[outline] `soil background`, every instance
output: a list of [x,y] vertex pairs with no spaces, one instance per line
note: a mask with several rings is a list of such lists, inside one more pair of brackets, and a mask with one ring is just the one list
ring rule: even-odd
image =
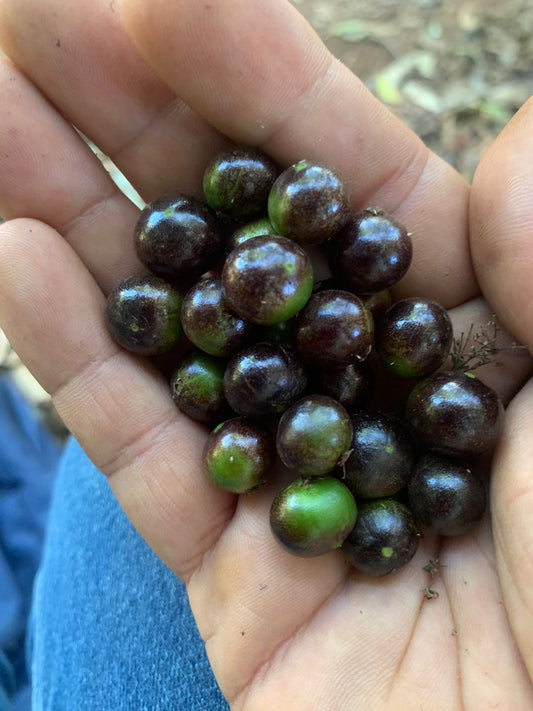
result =
[[360,77],[373,93],[421,137],[429,147],[445,159],[470,181],[483,152],[515,112],[533,92],[533,0],[292,0],[292,4],[304,15],[326,43],[331,52]]

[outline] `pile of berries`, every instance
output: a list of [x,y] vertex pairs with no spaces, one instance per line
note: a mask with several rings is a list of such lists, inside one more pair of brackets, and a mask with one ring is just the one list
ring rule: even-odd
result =
[[205,474],[226,491],[248,495],[266,482],[279,460],[293,475],[292,481],[274,496],[270,517],[271,531],[282,546],[298,556],[317,556],[343,546],[354,567],[373,575],[386,575],[403,567],[415,554],[423,528],[445,536],[465,533],[481,519],[486,506],[486,488],[474,470],[478,455],[491,450],[501,432],[504,410],[495,392],[471,373],[445,368],[455,338],[447,311],[435,301],[414,297],[392,302],[389,289],[405,275],[412,261],[412,236],[398,220],[381,209],[369,208],[353,214],[346,181],[327,166],[303,160],[283,170],[259,150],[236,148],[217,155],[204,170],[204,202],[183,194],[157,199],[143,209],[133,235],[135,251],[148,273],[125,280],[108,295],[105,318],[112,336],[128,351],[145,356],[176,353],[169,391],[180,411],[210,427],[204,451]]

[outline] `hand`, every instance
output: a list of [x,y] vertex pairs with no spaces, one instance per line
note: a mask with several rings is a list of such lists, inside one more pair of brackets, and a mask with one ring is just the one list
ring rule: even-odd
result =
[[[280,549],[268,530],[268,511],[277,483],[240,500],[214,489],[201,471],[200,455],[206,431],[180,414],[171,401],[166,381],[149,365],[119,350],[107,334],[103,320],[104,296],[111,286],[139,269],[130,238],[138,210],[117,189],[70,122],[114,160],[146,201],[173,190],[198,194],[203,166],[216,150],[233,142],[259,146],[285,166],[303,157],[325,160],[352,181],[354,206],[378,205],[400,217],[413,234],[415,258],[396,295],[417,294],[435,298],[450,309],[457,329],[487,320],[493,308],[518,341],[533,347],[533,321],[528,243],[533,217],[530,197],[533,181],[528,154],[533,119],[531,103],[518,114],[481,164],[475,181],[469,225],[470,186],[372,98],[359,81],[332,57],[292,7],[282,0],[147,1],[81,0],[74,5],[57,0],[0,0],[0,43],[14,63],[0,66],[0,214],[9,219],[0,229],[0,322],[18,353],[53,398],[59,414],[109,482],[124,510],[155,552],[187,583],[192,607],[219,685],[234,709],[366,710],[449,709],[532,709],[533,570],[529,558],[533,486],[527,478],[533,457],[529,436],[533,407],[532,384],[527,384],[510,404],[503,441],[494,460],[492,499],[494,543],[489,518],[471,535],[446,541],[425,538],[415,559],[397,576],[376,580],[352,572],[338,552],[316,559],[294,558]],[[484,370],[483,377],[509,401],[530,371],[529,359],[512,353]],[[430,581],[422,566],[438,557],[442,567],[432,586],[441,594],[437,600],[425,600],[423,591]],[[470,236],[478,276],[492,307],[481,299],[469,249]]]

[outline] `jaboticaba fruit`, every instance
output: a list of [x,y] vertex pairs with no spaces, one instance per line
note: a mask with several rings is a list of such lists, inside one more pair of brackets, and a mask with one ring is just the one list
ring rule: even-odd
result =
[[437,302],[419,297],[412,297],[395,302],[380,319],[375,336],[375,347],[382,360],[389,370],[400,377],[423,377],[436,371],[447,359],[453,339],[453,331],[450,318],[446,310]]
[[118,284],[109,294],[106,301],[105,318],[108,329],[116,341],[125,349],[138,355],[149,356],[167,352],[176,347],[182,338],[183,331],[181,321],[182,295],[178,290],[161,278],[148,276],[131,277]]
[[222,272],[222,281],[226,300],[231,308],[242,317],[256,324],[269,325],[289,320],[306,304],[312,292],[313,286],[313,271],[310,259],[306,252],[292,240],[277,236],[257,236],[246,241],[231,252],[226,258]]
[[391,287],[406,273],[412,258],[412,240],[405,227],[394,217],[378,209],[367,209],[350,218],[346,225],[334,237],[328,247],[330,268],[335,278],[348,289],[358,294],[371,294]]
[[257,423],[245,417],[235,417],[227,420],[219,425],[208,435],[204,449],[204,460],[208,475],[220,487],[234,493],[245,493],[256,489],[266,482],[267,475],[272,463],[274,452],[274,445],[270,433],[263,427]]
[[199,348],[209,354],[221,357],[229,356],[244,346],[250,338],[253,332],[254,326],[230,310],[226,302],[221,279],[218,273],[212,271],[203,275],[189,290],[184,297],[181,317],[184,332],[191,342]]
[[170,279],[188,278],[200,275],[214,264],[223,251],[223,240],[222,231],[210,210],[193,197],[179,195],[158,199],[146,206],[140,215],[134,231],[134,245],[138,258],[149,270],[158,275]]
[[334,289],[329,289],[315,293],[295,319],[293,334],[295,347],[299,355],[306,363],[321,367],[337,367],[364,360],[370,352],[373,344],[374,330],[373,317],[361,299],[350,292]]
[[409,395],[406,410],[407,419],[420,443],[433,451],[447,455],[477,455],[492,448],[500,436],[503,426],[503,406],[496,393],[487,385],[470,373],[460,373],[452,371],[435,373],[417,384]]
[[225,397],[223,388],[224,364],[220,359],[208,355],[200,351],[194,351],[185,355],[172,375],[170,384],[172,397],[179,409],[194,420],[208,424],[217,424],[231,415],[231,411]]
[[268,197],[271,187],[279,172],[277,165],[270,157],[260,151],[244,147],[237,147],[216,155],[206,167],[203,177],[203,191],[207,202],[212,209],[221,213],[231,220],[238,222],[247,221],[266,213]]
[[404,567],[412,558],[418,549],[420,535],[413,514],[409,508],[397,500],[386,498],[363,502],[358,505],[358,516],[355,526],[345,541],[345,548],[353,565],[361,571],[373,576],[382,576],[390,574]]
[[340,547],[355,524],[357,515],[357,506],[351,493],[340,481],[332,477],[319,477],[312,479],[297,479],[276,495],[271,507],[270,518],[271,529],[279,543],[291,553],[305,557],[318,556]]
[[307,378],[304,368],[292,350],[282,344],[263,342],[246,347],[231,358],[226,368],[223,381],[226,398],[232,408],[236,413],[246,416],[259,418],[279,415],[303,393],[307,384]]
[[486,507],[486,497],[485,486],[467,465],[438,455],[425,455],[417,464],[411,480],[408,485],[408,503],[418,521],[439,535],[460,535],[467,532],[481,519]]
[[276,443],[279,457],[287,467],[296,471],[299,475],[316,476],[326,474],[333,470],[347,453],[350,447],[352,435],[352,427],[349,415],[341,404],[326,395],[309,395],[297,401],[283,413],[278,424]]
[[268,201],[268,215],[277,232],[304,245],[317,244],[325,241],[342,228],[350,216],[350,190],[345,181],[331,169],[323,165],[306,160],[301,160],[281,173],[273,184]]

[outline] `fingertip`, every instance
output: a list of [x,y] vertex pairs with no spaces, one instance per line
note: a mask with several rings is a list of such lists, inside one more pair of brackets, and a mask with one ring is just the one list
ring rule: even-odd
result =
[[482,291],[502,322],[516,339],[533,349],[533,312],[529,306],[533,300],[533,247],[531,237],[533,233],[533,203],[531,199],[533,188],[533,130],[533,99],[530,99],[514,117],[486,153],[480,163],[473,180],[470,213],[471,247],[474,266]]

